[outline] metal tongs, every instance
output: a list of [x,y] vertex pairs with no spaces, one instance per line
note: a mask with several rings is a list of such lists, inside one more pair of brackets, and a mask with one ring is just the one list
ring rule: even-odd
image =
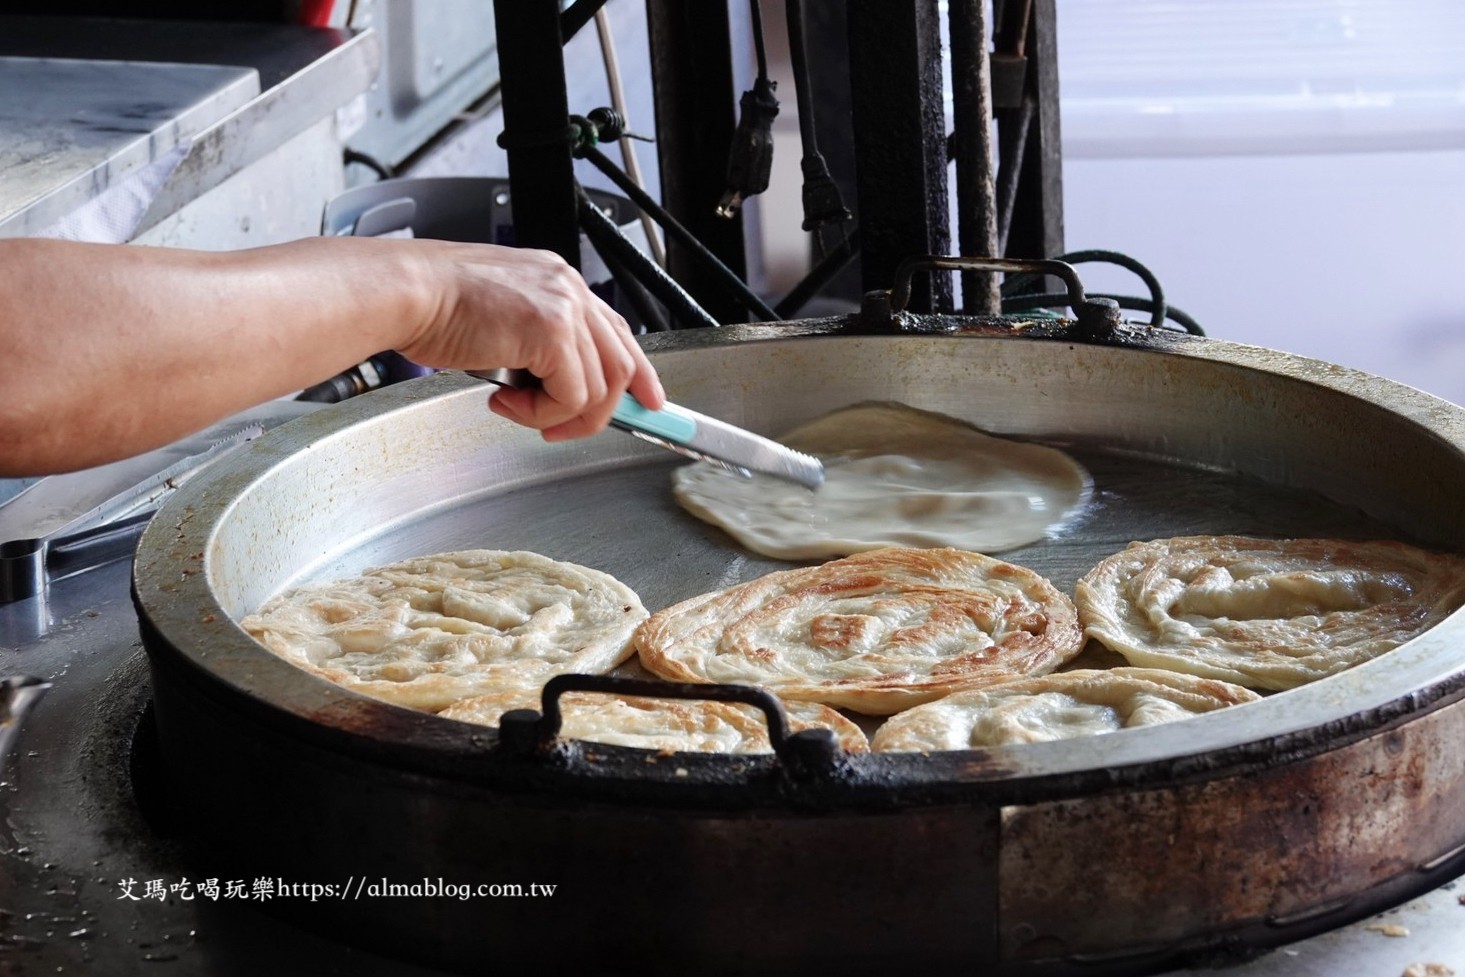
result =
[[[728,423],[670,403],[660,410],[649,410],[628,394],[624,394],[610,421],[613,426],[644,440],[689,457],[706,461],[745,476],[758,472],[797,483],[811,489],[819,487],[824,482],[824,469],[819,459]],[[500,369],[487,371],[467,371],[470,375],[501,386],[512,387],[536,386],[539,379],[524,371]]]

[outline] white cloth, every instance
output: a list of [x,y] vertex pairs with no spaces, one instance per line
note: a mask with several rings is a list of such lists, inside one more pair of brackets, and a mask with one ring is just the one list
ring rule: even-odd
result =
[[112,184],[92,199],[56,221],[36,236],[40,237],[97,243],[125,243],[132,239],[141,221],[162,187],[188,153],[190,143],[185,142],[176,146],[166,154]]

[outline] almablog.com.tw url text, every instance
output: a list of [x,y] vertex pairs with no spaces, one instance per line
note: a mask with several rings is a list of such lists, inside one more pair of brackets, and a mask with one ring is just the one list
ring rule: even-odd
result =
[[292,882],[278,877],[259,877],[251,881],[210,879],[194,882],[186,878],[177,881],[120,879],[118,899],[136,901],[177,899],[181,901],[235,899],[263,901],[279,898],[305,898],[313,902],[325,899],[346,901],[375,898],[445,898],[463,900],[478,898],[548,898],[554,896],[559,885],[544,883],[455,883],[439,878],[425,878],[404,882],[387,879],[352,876],[343,883],[320,883]]

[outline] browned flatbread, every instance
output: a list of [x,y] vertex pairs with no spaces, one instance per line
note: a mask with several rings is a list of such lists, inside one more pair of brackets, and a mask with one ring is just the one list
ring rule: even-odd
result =
[[670,680],[762,685],[786,699],[815,701],[872,715],[889,714],[957,691],[1055,669],[1079,652],[1083,640],[1072,603],[1046,580],[1031,570],[965,550],[891,547],[862,553],[813,567],[781,571],[720,591],[701,595],[658,612],[637,629],[635,641],[643,666]]
[[[570,691],[559,698],[563,716],[560,737],[664,751],[752,754],[773,752],[765,715],[755,707],[741,703],[653,698]],[[841,746],[848,752],[868,752],[867,738],[856,724],[829,707],[809,702],[789,702],[784,704],[792,731],[823,727],[834,731]],[[518,690],[468,699],[438,713],[446,718],[486,725],[497,725],[503,713],[513,709],[539,709],[539,692]]]
[[1086,634],[1140,666],[1166,668],[1261,689],[1285,690],[1341,671],[1393,649],[1436,624],[1465,603],[1465,559],[1390,541],[1357,542],[1334,539],[1259,539],[1235,536],[1196,536],[1137,543],[1099,563],[1077,583],[1075,598]]
[[1256,693],[1233,684],[1160,669],[1122,667],[1110,669],[1076,670],[1026,678],[955,694],[908,710],[887,720],[874,735],[871,749],[882,752],[940,751],[1059,740],[1169,722],[1260,698]]
[[405,706],[435,711],[468,697],[509,689],[539,689],[551,676],[564,672],[604,673],[632,655],[631,632],[648,615],[634,591],[601,571],[526,552],[474,550],[424,556],[368,571],[359,577],[304,587],[274,598],[240,624],[266,647],[310,672],[359,692]]

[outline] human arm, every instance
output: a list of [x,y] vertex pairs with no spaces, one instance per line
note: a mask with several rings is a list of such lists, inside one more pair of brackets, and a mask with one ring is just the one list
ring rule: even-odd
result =
[[454,242],[320,237],[243,251],[213,252],[26,239],[0,240],[0,347],[7,351],[0,408],[0,475],[38,474],[87,467],[161,446],[237,411],[318,382],[388,348],[423,366],[467,369],[524,368],[542,379],[540,390],[501,390],[491,401],[497,414],[541,430],[550,441],[587,435],[604,427],[624,389],[654,409],[665,403],[655,372],[623,323],[560,258],[544,252]]

